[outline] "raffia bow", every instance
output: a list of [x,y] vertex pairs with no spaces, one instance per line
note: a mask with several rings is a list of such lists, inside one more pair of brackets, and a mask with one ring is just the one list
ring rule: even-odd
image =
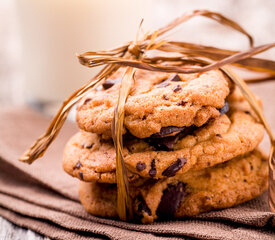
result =
[[[92,89],[103,83],[108,77],[122,66],[126,66],[126,70],[122,79],[117,106],[116,106],[112,123],[112,134],[114,143],[116,150],[116,172],[118,191],[117,205],[119,218],[123,220],[131,219],[133,215],[126,170],[123,159],[122,150],[123,146],[122,137],[122,133],[124,118],[124,107],[129,93],[136,68],[152,71],[159,71],[179,73],[194,73],[203,72],[215,69],[219,69],[225,73],[240,89],[247,100],[265,127],[270,139],[271,145],[269,159],[270,168],[273,169],[272,157],[274,153],[275,142],[270,128],[266,120],[262,110],[258,105],[257,101],[245,82],[227,66],[230,65],[256,72],[266,73],[262,78],[246,79],[247,82],[254,81],[261,81],[275,78],[275,61],[251,57],[257,54],[274,47],[275,43],[253,47],[253,38],[240,25],[218,13],[205,10],[197,10],[177,18],[168,25],[149,34],[144,34],[141,38],[137,37],[135,41],[127,43],[117,48],[105,51],[87,52],[78,56],[80,63],[88,67],[93,67],[105,65],[101,71],[89,82],[70,96],[64,103],[52,121],[45,134],[39,138],[23,155],[19,160],[30,164],[43,155],[46,150],[58,134],[72,106],[82,98],[87,91]],[[164,34],[177,26],[195,16],[203,16],[212,19],[245,35],[249,41],[249,48],[245,51],[235,51],[223,49],[191,43],[165,40]],[[189,67],[193,64],[200,64],[201,68],[193,67]],[[156,54],[149,54],[152,50],[156,51]],[[176,64],[180,62],[180,66]]]

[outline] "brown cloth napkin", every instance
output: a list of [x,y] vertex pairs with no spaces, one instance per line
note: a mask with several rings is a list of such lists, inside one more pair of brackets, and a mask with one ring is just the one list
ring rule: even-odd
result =
[[[275,214],[270,212],[267,202],[267,193],[249,202],[233,208],[202,214],[194,218],[186,218],[179,221],[161,222],[145,225],[122,222],[118,220],[106,219],[95,217],[85,212],[78,200],[78,181],[63,172],[61,162],[63,149],[67,140],[77,130],[74,124],[67,122],[56,140],[46,153],[44,157],[29,165],[22,163],[17,160],[22,153],[46,128],[50,120],[27,108],[16,108],[0,111],[0,215],[14,223],[20,226],[28,228],[54,239],[137,239],[221,239],[225,240],[242,239],[275,239]],[[275,123],[271,121],[275,113],[273,109],[275,84],[265,83],[253,88],[264,97],[263,101],[267,108],[267,116],[275,131]],[[266,139],[263,144],[267,145]]]

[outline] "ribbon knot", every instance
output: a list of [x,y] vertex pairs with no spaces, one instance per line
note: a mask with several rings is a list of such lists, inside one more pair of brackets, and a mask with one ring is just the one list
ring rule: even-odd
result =
[[140,55],[142,52],[142,51],[139,46],[139,45],[135,43],[131,43],[128,47],[128,52],[134,56],[137,58],[135,59],[138,59]]

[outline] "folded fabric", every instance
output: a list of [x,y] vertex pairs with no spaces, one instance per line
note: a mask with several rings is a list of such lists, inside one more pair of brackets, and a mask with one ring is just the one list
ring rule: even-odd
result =
[[194,218],[186,218],[179,221],[162,222],[146,225],[127,223],[117,220],[107,219],[95,217],[85,212],[78,199],[77,188],[77,181],[64,173],[61,164],[63,149],[67,140],[77,130],[73,125],[67,122],[58,137],[43,158],[29,166],[17,160],[24,150],[42,133],[49,123],[49,119],[27,108],[19,108],[10,110],[1,110],[0,115],[0,215],[17,225],[28,228],[54,239],[96,239],[100,238],[121,239],[176,239],[180,238],[219,239],[275,239],[275,214],[270,212],[267,203],[267,193],[253,200],[234,208],[202,214]]

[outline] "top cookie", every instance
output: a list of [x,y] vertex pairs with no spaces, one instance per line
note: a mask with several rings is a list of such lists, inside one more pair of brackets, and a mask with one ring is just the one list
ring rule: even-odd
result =
[[[220,114],[219,110],[224,106],[226,98],[230,91],[230,81],[225,77],[221,71],[215,70],[203,73],[189,74],[176,74],[157,72],[153,72],[142,70],[137,70],[134,78],[134,82],[125,106],[124,134],[127,130],[133,135],[139,138],[146,138],[156,133],[161,132],[162,128],[174,126],[176,127],[197,126],[201,126],[210,119],[218,117]],[[77,108],[77,122],[80,128],[86,131],[99,134],[102,138],[107,139],[111,138],[111,125],[114,109],[117,103],[120,81],[125,69],[121,69],[108,78],[102,86],[88,93],[80,102]]]

